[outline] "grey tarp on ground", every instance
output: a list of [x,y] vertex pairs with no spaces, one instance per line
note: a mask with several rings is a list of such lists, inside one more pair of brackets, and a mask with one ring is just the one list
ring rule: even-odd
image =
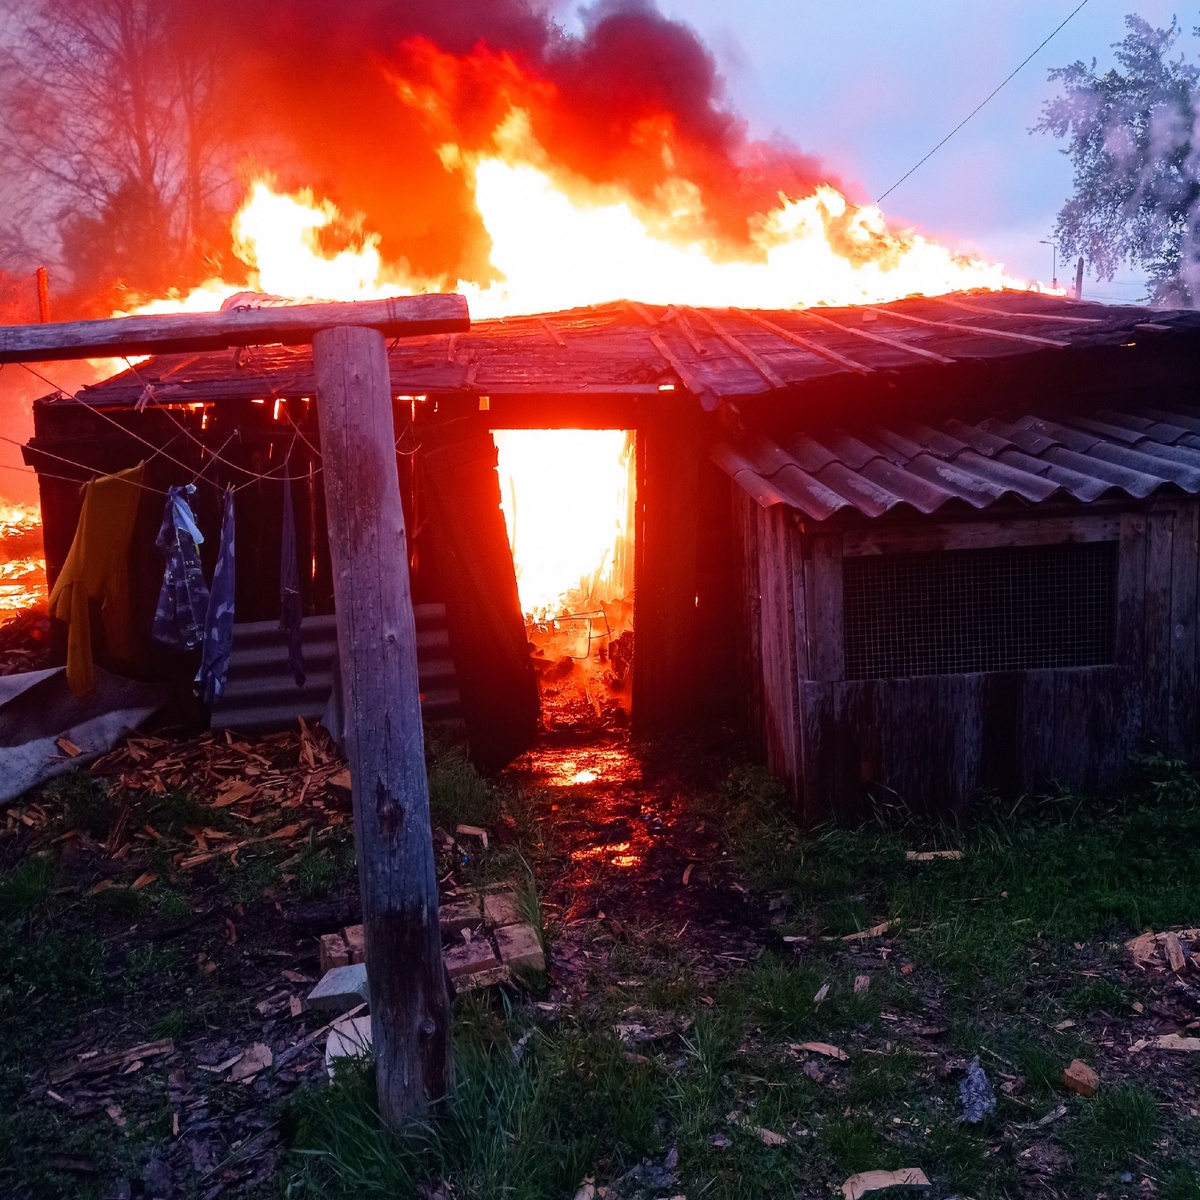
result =
[[[93,759],[111,749],[125,732],[136,728],[166,702],[168,691],[163,685],[135,682],[97,668],[95,688],[87,698],[77,699],[66,683],[65,667],[0,677],[0,806],[13,801],[35,785]],[[55,743],[64,737],[82,751],[77,757],[67,756]]]

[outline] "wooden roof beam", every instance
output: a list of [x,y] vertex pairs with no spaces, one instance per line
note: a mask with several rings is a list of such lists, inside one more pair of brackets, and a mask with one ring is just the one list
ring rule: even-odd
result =
[[626,306],[637,315],[650,329],[649,339],[657,352],[675,372],[680,381],[696,396],[700,398],[705,407],[709,407],[704,398],[713,396],[711,390],[669,346],[657,331],[659,322],[645,306],[635,301],[625,301]]
[[992,317],[1004,317],[1072,324],[1104,324],[1100,318],[1071,317],[1054,314],[1027,312],[1015,312],[1011,313],[968,303],[944,296],[934,297],[938,303],[976,314]]
[[932,351],[910,345],[900,340],[839,323],[829,318],[816,314],[811,309],[795,310],[804,317],[840,333],[866,340],[914,355],[944,365],[953,364],[955,360]]
[[465,297],[455,294],[429,294],[375,301],[234,308],[212,313],[148,315],[64,323],[0,327],[0,363],[177,353],[223,349],[232,346],[309,343],[319,330],[341,327],[362,327],[376,330],[387,337],[406,337],[470,330],[470,320]]
[[863,375],[873,374],[873,368],[854,360],[765,318],[755,313],[736,307],[730,310],[781,338],[837,365]]
[[690,310],[708,325],[712,332],[746,361],[774,388],[785,389],[788,385],[771,366],[755,352],[722,327],[712,315],[702,310]]
[[880,307],[869,306],[868,311],[897,320],[926,327],[973,334],[977,336],[989,337],[1054,348],[1068,348],[1070,343],[1016,332],[952,322],[932,320]]

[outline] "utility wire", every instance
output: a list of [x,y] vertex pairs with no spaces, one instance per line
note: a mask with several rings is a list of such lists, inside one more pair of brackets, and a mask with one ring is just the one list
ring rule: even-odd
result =
[[1088,4],[1089,0],[1082,0],[1072,12],[981,102],[906,173],[877,198],[876,203],[880,204],[889,195],[912,175],[968,123],[1018,74],[1027,66],[1082,9]]

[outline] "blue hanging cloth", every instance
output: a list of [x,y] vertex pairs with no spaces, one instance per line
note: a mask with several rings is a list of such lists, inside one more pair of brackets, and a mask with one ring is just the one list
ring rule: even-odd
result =
[[298,688],[303,687],[306,679],[304,667],[301,629],[302,617],[302,606],[300,593],[295,524],[290,473],[286,461],[284,466],[280,571],[280,629],[286,633],[288,650],[288,666]]
[[225,492],[218,558],[213,577],[205,630],[201,665],[195,679],[197,693],[205,704],[212,704],[222,693],[228,672],[233,640],[235,582],[235,545],[234,490],[230,487]]
[[166,560],[165,572],[152,627],[152,635],[155,640],[176,649],[190,651],[199,647],[203,641],[210,595],[204,581],[197,547],[204,542],[187,498],[196,492],[195,485],[170,488],[156,545]]

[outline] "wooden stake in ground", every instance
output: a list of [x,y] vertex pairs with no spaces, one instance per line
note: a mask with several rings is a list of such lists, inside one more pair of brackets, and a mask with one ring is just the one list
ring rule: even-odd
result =
[[350,327],[324,330],[314,337],[313,348],[329,536],[337,613],[337,638],[345,697],[347,746],[351,767],[354,821],[365,929],[374,1050],[381,1115],[393,1126],[419,1115],[450,1091],[453,1075],[449,1000],[442,961],[418,683],[415,628],[409,586],[405,527],[398,482],[390,381],[384,336],[376,330]]

